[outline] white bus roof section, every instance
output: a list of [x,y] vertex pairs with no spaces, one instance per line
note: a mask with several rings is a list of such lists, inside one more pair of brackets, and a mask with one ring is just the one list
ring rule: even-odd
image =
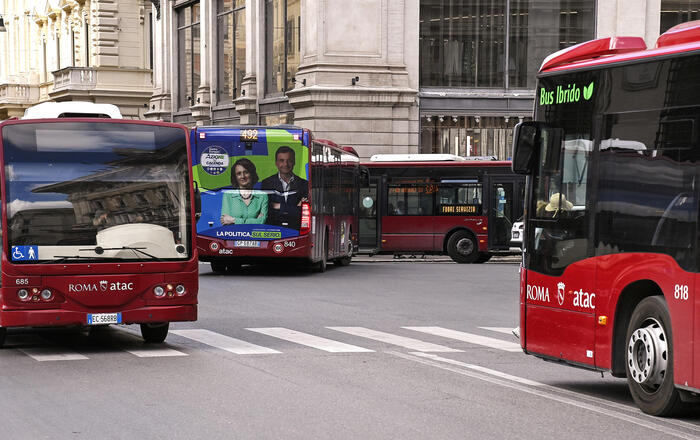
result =
[[376,154],[371,156],[370,161],[375,162],[421,162],[444,161],[449,161],[453,162],[458,161],[481,160],[496,160],[495,156],[470,156],[466,157],[449,154]]
[[106,117],[121,120],[122,116],[118,107],[111,104],[98,104],[90,102],[78,101],[68,101],[66,102],[46,102],[27,108],[22,119],[39,119],[69,117]]

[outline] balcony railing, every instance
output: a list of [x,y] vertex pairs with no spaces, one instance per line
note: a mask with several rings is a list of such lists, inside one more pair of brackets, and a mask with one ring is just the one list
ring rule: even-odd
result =
[[0,84],[0,104],[33,104],[39,99],[39,89],[38,85],[18,84],[9,84]]
[[97,76],[95,68],[75,67],[69,67],[52,72],[54,79],[53,92],[68,90],[91,90],[95,88],[97,84]]

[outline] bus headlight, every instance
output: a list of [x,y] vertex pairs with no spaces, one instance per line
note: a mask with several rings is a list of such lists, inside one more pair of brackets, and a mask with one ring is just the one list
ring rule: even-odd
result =
[[182,296],[185,295],[186,291],[185,286],[180,284],[179,284],[175,287],[175,291],[178,296]]
[[25,289],[20,289],[17,294],[19,299],[23,301],[27,300],[29,297],[29,292]]
[[44,289],[41,293],[41,298],[46,301],[50,300],[53,296],[52,292],[48,289]]
[[165,291],[163,287],[161,286],[156,286],[153,291],[156,297],[160,298],[164,296],[165,295]]

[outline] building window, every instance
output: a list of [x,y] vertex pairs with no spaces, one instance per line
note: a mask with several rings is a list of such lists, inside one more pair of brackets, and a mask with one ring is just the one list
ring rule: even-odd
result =
[[218,14],[217,19],[218,41],[218,102],[231,102],[241,95],[241,84],[246,70],[246,53],[245,0],[218,0]]
[[681,23],[700,19],[700,0],[661,0],[661,7],[660,32],[663,33],[672,27]]
[[300,61],[301,29],[301,0],[265,0],[266,12],[266,95],[280,95],[293,87],[293,80],[296,74]]
[[534,88],[534,79],[543,59],[552,52],[594,38],[595,22],[595,0],[541,0],[537,2],[530,0],[486,0],[467,2],[460,0],[420,0],[420,85],[430,87],[502,88]]
[[567,0],[559,0],[537,1],[535,10],[532,0],[510,0],[508,75],[508,88],[534,89],[537,73],[545,57],[559,50],[595,38],[595,1]]
[[[513,127],[522,119],[518,117],[432,116],[423,116],[421,122],[421,153],[452,154],[462,156],[494,156],[500,160],[509,160],[511,155]],[[528,120],[531,118],[523,118],[522,120]]]
[[56,35],[56,70],[60,70],[61,68],[61,59],[60,40],[60,36]]
[[505,22],[506,0],[467,2],[460,0],[422,0],[420,7],[420,86],[479,87],[504,87],[503,63],[505,51]]
[[89,22],[86,20],[84,24],[84,41],[85,51],[84,49],[85,57],[85,67],[90,67],[90,46],[91,48],[90,41],[90,29]]
[[194,104],[194,99],[200,83],[200,6],[198,2],[178,9],[176,9],[178,25],[178,81],[179,87],[178,108],[183,110]]

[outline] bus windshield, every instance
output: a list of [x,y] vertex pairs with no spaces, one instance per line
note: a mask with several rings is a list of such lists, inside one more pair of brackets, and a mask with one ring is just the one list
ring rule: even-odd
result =
[[159,260],[186,259],[192,252],[189,237],[191,225],[186,142],[186,132],[180,128],[119,122],[70,122],[13,123],[2,128],[3,153],[5,170],[8,259],[14,263],[53,262],[84,262],[114,260]]

